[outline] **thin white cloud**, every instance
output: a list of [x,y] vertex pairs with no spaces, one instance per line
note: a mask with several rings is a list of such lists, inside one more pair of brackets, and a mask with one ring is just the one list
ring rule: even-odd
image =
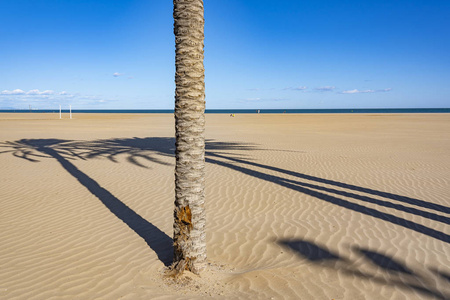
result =
[[40,92],[40,95],[53,95],[55,92],[51,90],[47,90]]
[[288,90],[303,91],[307,89],[307,87],[305,86],[299,86],[297,87],[290,87],[284,88],[284,90]]
[[74,95],[69,94],[64,91],[59,93],[52,90],[46,90],[32,89],[28,91],[25,91],[21,89],[17,89],[13,90],[3,90],[0,94],[0,107],[10,107],[21,108],[25,105],[31,105],[35,108],[44,108],[51,107],[55,105],[55,103],[62,104],[67,103],[73,99],[74,99]]
[[32,89],[34,90],[29,90],[29,91],[25,93],[28,95],[39,95],[40,93],[41,92],[37,89]]
[[34,90],[31,90],[27,92],[26,91],[26,95],[51,95],[55,94],[55,92],[51,90],[47,90],[41,91],[37,89],[32,89]]
[[342,92],[342,94],[350,94],[367,93],[373,93],[376,91],[372,90],[362,90],[355,89],[351,90],[347,90]]
[[124,75],[123,73],[116,72],[114,73],[113,74],[114,77],[118,77]]
[[0,92],[0,95],[10,95],[16,96],[29,95],[55,95],[56,93],[52,90],[47,90],[41,91],[37,89],[33,89],[26,92],[24,90],[18,89],[14,89],[16,90],[2,90],[4,91]]
[[26,93],[26,92],[20,89],[17,89],[13,90],[3,90],[0,94],[1,95],[25,95]]
[[333,86],[325,86],[321,87],[318,87],[313,90],[320,91],[332,91],[337,87]]
[[360,90],[356,89],[343,91],[342,94],[351,94],[368,93],[386,92],[388,92],[392,90],[391,88],[387,88],[387,89],[374,90],[370,89],[366,90]]
[[243,100],[250,101],[258,101],[262,99],[260,98],[247,98]]
[[6,90],[0,91],[0,108],[5,109],[24,109],[31,106],[35,109],[40,109],[57,108],[61,105],[66,106],[71,104],[74,107],[96,107],[103,106],[116,100],[104,98],[102,95],[84,95],[80,93],[70,93],[66,91],[43,90],[35,89],[28,90],[28,91],[20,89],[15,89],[13,90]]

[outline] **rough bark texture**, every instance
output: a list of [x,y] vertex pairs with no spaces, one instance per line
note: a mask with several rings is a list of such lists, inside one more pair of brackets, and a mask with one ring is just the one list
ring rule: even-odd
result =
[[205,125],[204,114],[205,102],[204,68],[203,64],[204,20],[203,0],[174,0],[174,30],[176,43],[175,108],[176,143],[175,192],[174,231],[174,261],[172,268],[178,274],[186,270],[197,273],[204,268],[206,260],[205,213],[204,207],[205,149],[204,129]]

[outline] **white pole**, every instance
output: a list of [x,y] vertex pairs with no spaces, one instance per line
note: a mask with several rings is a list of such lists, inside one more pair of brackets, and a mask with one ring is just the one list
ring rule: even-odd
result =
[[61,105],[59,105],[59,118],[61,119],[62,118],[61,111]]
[[69,105],[70,109],[70,119],[72,119],[72,116],[71,105]]

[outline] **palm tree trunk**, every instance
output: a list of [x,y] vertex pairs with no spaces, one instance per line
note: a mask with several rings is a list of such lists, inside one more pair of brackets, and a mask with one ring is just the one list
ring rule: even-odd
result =
[[175,187],[174,232],[174,261],[172,268],[179,274],[186,270],[197,273],[205,267],[206,257],[205,214],[204,206],[205,150],[204,127],[205,91],[203,57],[204,25],[203,0],[174,0],[174,30],[176,43],[175,108],[176,144]]

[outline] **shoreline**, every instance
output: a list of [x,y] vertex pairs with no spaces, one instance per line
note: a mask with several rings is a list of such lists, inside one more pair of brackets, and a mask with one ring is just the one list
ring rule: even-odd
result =
[[[450,113],[450,108],[362,108],[356,109],[352,108],[346,109],[339,109],[206,109],[205,114],[284,114],[354,114],[377,113]],[[103,110],[77,109],[73,109],[72,113],[115,113],[150,114],[173,113],[173,109],[107,109]],[[60,110],[56,109],[44,109],[40,110],[0,110],[0,113],[59,113]],[[62,112],[69,113],[69,109],[63,109]]]

